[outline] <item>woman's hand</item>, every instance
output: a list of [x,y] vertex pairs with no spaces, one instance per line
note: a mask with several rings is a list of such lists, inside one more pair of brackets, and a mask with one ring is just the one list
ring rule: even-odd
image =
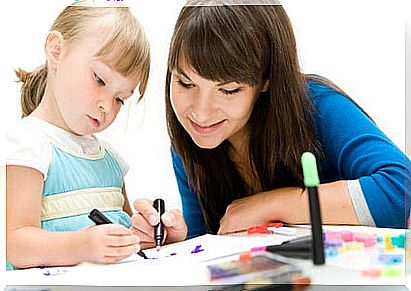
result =
[[133,234],[131,230],[121,225],[115,224],[106,224],[102,225],[98,225],[85,228],[80,231],[84,240],[80,246],[83,250],[80,250],[81,257],[80,261],[83,261],[99,263],[113,263],[126,258],[133,254],[137,253],[141,248],[139,244],[140,239],[137,235]]
[[[154,241],[154,227],[160,220],[159,214],[153,206],[153,201],[146,199],[136,199],[133,204],[138,213],[133,215],[131,219],[132,225],[132,231],[139,236],[141,240],[140,244],[143,249],[153,247],[155,246]],[[165,211],[161,218],[164,225],[164,242],[169,243],[178,242],[186,239],[187,233],[187,226],[180,210],[176,209]]]
[[[220,221],[220,228],[217,234],[222,234],[247,229],[248,227],[266,224],[272,221],[286,221],[287,223],[291,212],[298,212],[298,204],[301,204],[302,190],[301,188],[293,188],[282,188],[270,191],[262,192],[239,199],[235,200],[228,206],[224,215]],[[307,204],[308,204],[308,201],[302,200]]]

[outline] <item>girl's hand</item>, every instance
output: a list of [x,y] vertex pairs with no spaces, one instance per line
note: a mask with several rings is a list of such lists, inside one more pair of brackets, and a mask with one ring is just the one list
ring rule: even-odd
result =
[[[155,246],[154,239],[154,227],[160,220],[159,214],[153,206],[153,201],[146,199],[136,199],[134,202],[134,206],[138,213],[133,215],[131,219],[133,233],[138,235],[141,240],[141,246],[143,249],[153,247]],[[178,242],[186,239],[187,233],[187,226],[180,210],[176,209],[165,211],[161,218],[164,225],[164,242],[169,243]]]
[[140,238],[131,232],[133,231],[121,225],[115,224],[106,224],[102,225],[90,226],[79,231],[82,232],[84,240],[80,247],[84,246],[81,252],[83,258],[79,261],[85,261],[99,263],[113,263],[126,258],[133,254],[137,253],[141,248],[139,244]]
[[290,212],[298,212],[299,204],[304,203],[308,204],[308,201],[301,201],[302,188],[288,188],[282,188],[270,191],[257,193],[250,196],[235,200],[228,206],[224,215],[220,221],[220,228],[217,234],[222,234],[235,231],[244,230],[251,226],[262,225],[266,224],[272,221],[287,221],[290,216]]

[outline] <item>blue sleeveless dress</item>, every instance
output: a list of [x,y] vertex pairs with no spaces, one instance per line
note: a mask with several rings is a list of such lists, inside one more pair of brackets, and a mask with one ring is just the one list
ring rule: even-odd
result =
[[[122,193],[123,179],[123,173],[118,161],[115,158],[108,150],[101,147],[99,153],[93,155],[87,154],[70,153],[51,142],[52,157],[46,179],[44,183],[42,198],[41,221],[41,228],[50,231],[76,231],[88,226],[95,224],[87,217],[92,209],[96,208],[103,212],[113,223],[121,224],[128,228],[132,225],[128,214],[122,210],[124,203],[124,197]],[[8,262],[7,262],[7,270],[17,269]]]

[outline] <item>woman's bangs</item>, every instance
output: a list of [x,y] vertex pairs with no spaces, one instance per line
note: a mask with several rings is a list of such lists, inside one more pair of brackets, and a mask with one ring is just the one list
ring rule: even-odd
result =
[[261,80],[262,73],[260,67],[250,60],[250,54],[247,49],[249,40],[243,35],[238,35],[238,28],[233,29],[230,25],[224,26],[216,22],[223,20],[215,18],[210,20],[209,16],[211,7],[203,7],[204,11],[203,17],[189,18],[186,22],[181,24],[179,35],[184,37],[176,38],[172,44],[171,50],[170,67],[171,71],[175,69],[179,70],[183,61],[198,74],[206,79],[222,82],[236,81],[250,85],[257,85]]

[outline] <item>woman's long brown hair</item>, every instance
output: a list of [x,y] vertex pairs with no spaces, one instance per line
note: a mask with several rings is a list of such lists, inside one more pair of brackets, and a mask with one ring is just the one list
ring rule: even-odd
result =
[[[224,6],[186,6],[181,11],[176,24],[170,47],[166,80],[166,112],[168,131],[173,148],[182,159],[190,187],[197,193],[209,233],[216,233],[227,206],[234,200],[255,193],[247,193],[249,187],[243,180],[235,165],[230,159],[228,153],[231,146],[227,140],[214,149],[204,149],[197,147],[177,119],[170,102],[170,89],[171,71],[178,70],[183,58],[197,74],[207,79],[217,81],[236,81],[251,85],[261,84],[265,80],[269,80],[269,91],[261,92],[256,102],[248,124],[251,130],[249,140],[249,157],[257,171],[254,175],[263,191],[290,186],[303,187],[300,159],[303,152],[310,151],[320,158],[322,154],[313,123],[313,106],[306,87],[307,78],[318,79],[314,77],[306,77],[299,68],[295,39],[291,24],[286,13],[281,5],[226,5]],[[318,78],[319,82],[328,82]]]

